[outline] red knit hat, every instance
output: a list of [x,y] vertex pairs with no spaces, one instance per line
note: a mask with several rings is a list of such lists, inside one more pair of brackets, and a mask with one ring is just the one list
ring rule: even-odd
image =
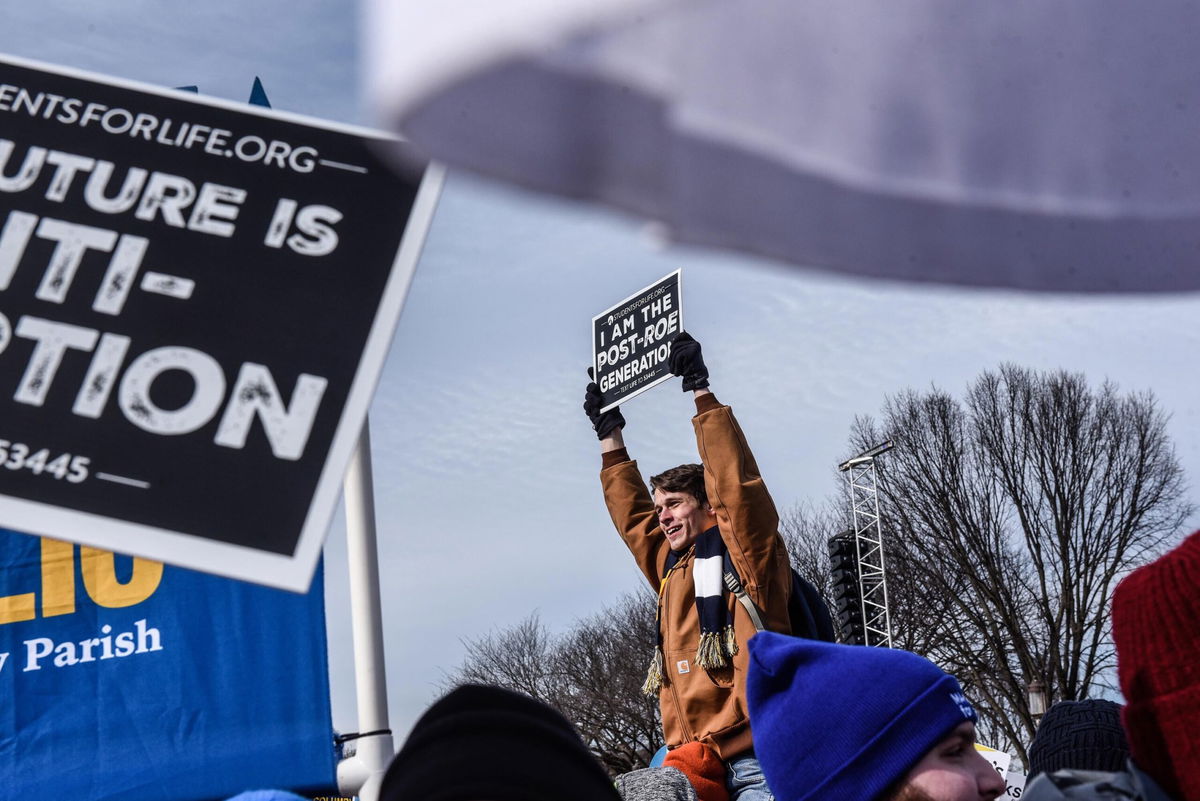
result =
[[1179,801],[1200,801],[1200,530],[1186,538],[1176,549],[1125,577],[1113,593],[1112,616],[1120,685],[1127,702],[1122,717],[1135,764],[1153,777],[1170,797]]
[[663,767],[674,767],[685,775],[695,790],[699,801],[729,801],[729,795],[725,784],[726,774],[725,765],[713,749],[700,742],[691,742],[669,750],[663,762]]

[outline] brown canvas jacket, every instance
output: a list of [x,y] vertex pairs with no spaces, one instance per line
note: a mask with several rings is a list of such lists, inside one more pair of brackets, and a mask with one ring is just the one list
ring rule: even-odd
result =
[[[664,680],[660,700],[665,738],[670,748],[695,740],[704,741],[726,761],[753,747],[745,697],[745,679],[748,661],[747,640],[756,632],[749,616],[730,592],[725,594],[739,647],[731,668],[708,672],[694,663],[701,630],[695,604],[692,572],[694,549],[689,549],[680,559],[658,601],[664,653]],[[778,514],[732,410],[710,394],[697,398],[698,413],[693,419],[700,458],[704,466],[706,490],[726,546],[750,596],[763,613],[766,627],[775,631],[789,631],[787,604],[790,588],[790,567],[784,543],[778,532]],[[600,478],[612,520],[653,589],[658,592],[669,548],[654,511],[652,498],[635,462],[622,450],[607,454]]]

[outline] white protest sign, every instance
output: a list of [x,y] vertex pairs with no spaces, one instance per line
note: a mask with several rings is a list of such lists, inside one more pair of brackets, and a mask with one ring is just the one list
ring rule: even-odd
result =
[[1003,801],[1007,799],[1014,801],[1021,798],[1023,794],[1027,780],[1027,774],[1019,769],[1010,768],[1006,775],[1006,779],[1007,789],[1006,794],[1000,796],[996,801]]
[[1006,792],[997,797],[997,801],[1005,801],[1009,799],[1019,799],[1023,793],[1026,777],[1024,773],[1012,767],[1012,758],[1010,754],[976,743],[975,748],[1006,781]]
[[0,63],[0,526],[295,590],[307,588],[433,211],[441,173],[399,178],[376,155],[388,138],[368,131],[2,56]]
[[611,409],[671,377],[668,367],[671,340],[684,329],[681,296],[681,271],[677,270],[593,317],[592,323],[594,375],[603,399],[602,412]]
[[1012,758],[1007,752],[1004,752],[976,743],[974,748],[986,759],[1002,777],[1007,774]]

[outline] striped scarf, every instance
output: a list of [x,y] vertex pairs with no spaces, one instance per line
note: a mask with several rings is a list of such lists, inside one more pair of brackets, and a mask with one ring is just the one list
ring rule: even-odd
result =
[[[708,670],[728,667],[730,658],[739,652],[724,595],[723,564],[726,549],[717,527],[713,526],[698,537],[695,543],[695,553],[692,571],[695,600],[701,632],[694,663],[699,667]],[[642,691],[649,696],[657,695],[663,686],[663,638],[659,611],[656,615],[657,643]],[[678,565],[680,554],[672,550],[668,555],[660,585],[658,609],[661,610],[661,600],[674,570]]]

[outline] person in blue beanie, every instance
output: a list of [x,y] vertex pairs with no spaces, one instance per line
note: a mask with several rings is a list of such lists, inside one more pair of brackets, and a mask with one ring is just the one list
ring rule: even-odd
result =
[[779,801],[992,801],[1006,791],[1005,781],[974,747],[976,713],[955,679],[926,659],[906,651],[874,647],[839,645],[762,631],[749,641],[750,663],[747,679],[747,696],[756,752],[767,780]]

